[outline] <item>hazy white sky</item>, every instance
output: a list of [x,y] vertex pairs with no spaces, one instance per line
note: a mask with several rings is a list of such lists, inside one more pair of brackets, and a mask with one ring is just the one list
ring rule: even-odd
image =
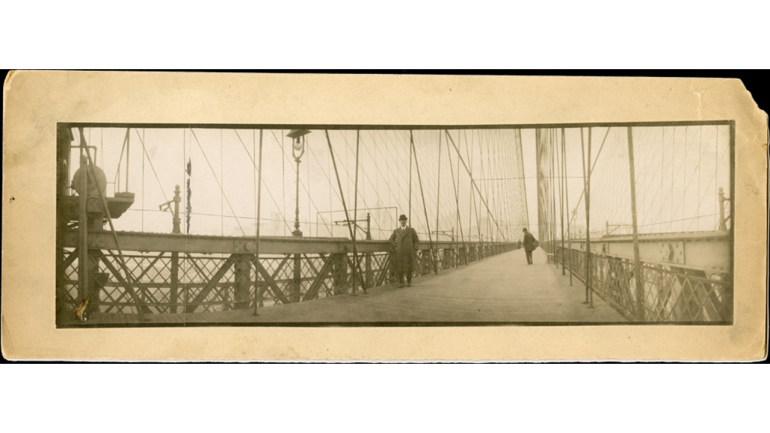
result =
[[[116,229],[152,232],[171,232],[171,213],[158,211],[159,205],[172,199],[175,185],[180,185],[185,205],[185,160],[192,162],[190,234],[254,235],[255,229],[255,188],[254,151],[259,147],[259,130],[169,128],[165,129],[130,129],[128,190],[136,195],[134,207],[116,222]],[[716,191],[719,186],[729,192],[728,127],[694,126],[688,127],[634,127],[638,215],[641,232],[713,230],[717,221]],[[427,233],[422,197],[424,193],[431,230],[436,230],[436,204],[440,206],[439,230],[458,229],[453,183],[459,181],[460,218],[465,237],[470,227],[475,236],[480,221],[483,236],[499,234],[482,210],[477,217],[470,204],[483,208],[476,194],[470,195],[471,184],[467,173],[444,134],[434,130],[413,132],[423,189],[421,194],[415,165],[412,170],[411,224]],[[360,131],[358,209],[371,209],[373,238],[387,238],[399,213],[408,214],[409,131]],[[519,180],[499,180],[518,176],[513,130],[450,130],[450,135],[488,201],[488,206],[509,237],[518,238],[526,216],[517,212],[514,203],[522,200]],[[300,166],[300,227],[306,236],[349,236],[345,226],[332,227],[332,221],[345,219],[324,131],[315,129],[307,136],[308,144]],[[294,225],[296,167],[287,130],[263,130],[262,234],[289,235]],[[611,128],[592,177],[591,230],[603,230],[606,224],[630,224],[627,129]],[[110,183],[107,195],[126,190],[126,151],[121,161],[118,186],[118,164],[127,129],[117,128],[85,128],[86,141],[99,148],[97,164],[103,168]],[[585,204],[578,201],[583,191],[580,133],[579,128],[566,129],[567,183],[570,209],[577,209],[576,225],[585,230]],[[356,137],[356,131],[329,131],[347,207],[352,216]],[[530,230],[537,232],[537,184],[534,128],[520,131]],[[595,159],[608,128],[592,128],[592,155]],[[439,135],[441,139],[441,174],[439,169]],[[73,164],[79,161],[73,149]],[[587,130],[583,139],[587,147]]]

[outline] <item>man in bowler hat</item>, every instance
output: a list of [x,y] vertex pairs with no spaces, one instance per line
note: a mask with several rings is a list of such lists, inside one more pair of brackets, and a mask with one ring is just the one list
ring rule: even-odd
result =
[[412,228],[407,226],[407,217],[403,214],[399,216],[400,227],[395,230],[389,239],[390,243],[394,249],[394,266],[399,282],[399,289],[404,286],[403,280],[404,274],[406,274],[407,286],[411,286],[411,280],[412,274],[416,260],[416,252],[419,247],[419,240],[416,231]]
[[527,262],[529,264],[533,264],[532,257],[532,251],[536,249],[536,244],[537,242],[533,235],[525,228],[523,230],[524,233],[523,242],[522,242],[525,250]]

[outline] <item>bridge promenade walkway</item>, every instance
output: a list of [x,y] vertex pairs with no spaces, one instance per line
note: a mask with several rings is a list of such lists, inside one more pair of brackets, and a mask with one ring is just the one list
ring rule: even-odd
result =
[[523,250],[516,250],[464,266],[415,279],[411,287],[399,288],[393,284],[370,289],[368,294],[342,295],[312,301],[261,308],[257,317],[251,310],[181,314],[126,315],[118,314],[101,314],[97,319],[99,324],[161,323],[174,324],[242,323],[309,324],[389,324],[398,325],[526,323],[589,323],[626,322],[625,318],[600,298],[595,297],[593,310],[584,305],[585,287],[577,278],[573,278],[573,286],[569,286],[569,276],[561,276],[561,269],[547,263],[547,256],[541,248],[534,252],[534,264],[527,266]]

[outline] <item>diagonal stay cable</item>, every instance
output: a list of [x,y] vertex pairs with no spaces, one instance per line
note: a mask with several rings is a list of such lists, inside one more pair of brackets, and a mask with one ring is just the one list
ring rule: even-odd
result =
[[[447,157],[449,161],[450,172],[452,180],[452,186],[453,188],[456,206],[456,222],[458,226],[462,244],[463,252],[464,252],[466,247],[463,233],[462,226],[460,219],[459,208],[459,197],[456,185],[455,183],[454,170],[452,163],[448,140],[446,141],[447,153]],[[465,263],[467,266],[467,255],[466,257]],[[448,131],[445,131],[446,135],[449,135]],[[457,261],[459,263],[459,256]],[[459,179],[459,172],[458,177]]]
[[435,251],[434,252],[433,244],[428,217],[427,210],[427,206],[425,202],[425,198],[423,190],[420,172],[419,165],[417,161],[416,151],[411,129],[410,131],[410,142],[413,152],[414,159],[422,198],[429,240],[430,246],[431,256],[433,264],[434,272],[437,276],[438,272]]
[[238,225],[245,237],[246,234],[239,221],[219,181],[214,170],[209,161],[204,150],[203,149],[197,136],[192,128],[190,128],[192,134],[195,139],[197,144],[210,168],[210,169],[219,188],[232,213],[235,218]]
[[[481,194],[477,185],[471,176],[471,183],[476,189],[479,194],[479,198],[480,198],[487,209],[488,214],[495,224],[498,231],[505,241],[507,239],[505,235],[500,228],[500,227],[496,220],[489,210],[489,208],[484,198]],[[455,148],[459,158],[469,175],[470,177],[470,172],[465,162],[460,154],[458,149],[454,141],[450,135],[446,135],[450,140]]]
[[164,201],[168,202],[166,195],[153,164],[151,159],[148,153],[147,153],[144,141],[142,137],[138,132],[138,129],[134,128],[141,143],[144,154],[146,155],[149,162],[152,170],[156,178],[159,187],[164,197]]
[[[608,127],[601,145],[591,168],[588,173],[590,178],[590,175],[593,171],[604,147],[607,137],[611,128]],[[585,192],[585,186],[584,188],[576,204],[575,205],[575,209],[579,206],[584,196]],[[570,224],[574,223],[574,219],[577,214],[575,213],[573,217],[573,221]]]
[[[282,212],[270,190],[265,182],[264,186],[271,198],[278,212],[281,216],[282,220],[289,230],[291,230],[291,226],[289,226],[285,216]],[[236,130],[234,130],[240,141],[243,147],[250,159],[255,169],[259,172],[257,167],[257,163],[249,152],[241,138]]]
[[[328,130],[324,130],[328,145],[332,162],[334,166],[338,185],[346,218],[350,222],[350,218],[344,198],[344,194],[342,190],[342,185],[339,176],[339,172],[337,169],[336,161],[328,132]],[[353,244],[353,250],[354,256],[357,256],[357,247],[352,225],[351,224],[347,224]],[[356,268],[354,271],[354,276],[356,271],[361,275],[360,265],[356,261]],[[353,294],[355,291],[357,282],[354,278]],[[368,293],[364,284],[363,290],[365,294]]]

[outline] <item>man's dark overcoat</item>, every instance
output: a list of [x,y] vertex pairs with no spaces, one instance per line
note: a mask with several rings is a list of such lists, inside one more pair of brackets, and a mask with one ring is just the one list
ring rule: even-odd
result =
[[394,249],[394,268],[397,273],[405,273],[414,271],[416,261],[416,252],[419,247],[419,240],[416,232],[412,227],[398,227],[390,237],[389,241]]
[[526,252],[530,252],[536,249],[535,243],[536,241],[534,237],[531,233],[525,231],[523,241],[524,248]]

